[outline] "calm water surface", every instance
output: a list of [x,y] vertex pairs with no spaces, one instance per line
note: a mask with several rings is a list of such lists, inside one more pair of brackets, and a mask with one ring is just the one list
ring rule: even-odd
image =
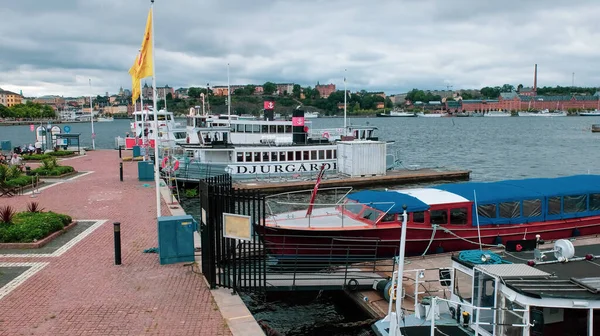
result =
[[[596,154],[599,144],[600,134],[591,133],[591,124],[600,123],[600,117],[575,117],[543,118],[512,117],[508,118],[348,118],[348,123],[364,125],[368,123],[379,128],[378,134],[381,140],[394,140],[395,144],[390,146],[389,151],[398,155],[404,166],[460,168],[472,170],[472,179],[487,181],[511,178],[534,177],[553,177],[566,175],[591,173],[600,174],[600,158]],[[129,120],[115,120],[114,122],[94,123],[97,148],[114,148],[114,137],[123,136],[129,129]],[[29,131],[29,126],[0,126],[0,140],[11,140],[14,145],[34,142],[34,133]],[[81,133],[81,142],[83,146],[91,146],[91,128],[89,123],[70,124],[72,133]],[[343,118],[320,118],[312,119],[314,128],[337,128],[343,126]]]

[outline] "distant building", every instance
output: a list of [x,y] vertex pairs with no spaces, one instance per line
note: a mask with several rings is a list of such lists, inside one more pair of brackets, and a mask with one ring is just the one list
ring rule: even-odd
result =
[[318,83],[317,84],[315,87],[315,89],[319,92],[319,96],[322,98],[326,98],[334,92],[336,91],[336,87],[335,84],[331,84],[321,85]]
[[185,99],[189,98],[188,92],[188,88],[180,88],[176,90],[175,91],[174,98]]
[[0,88],[0,104],[9,107],[20,104],[22,103],[23,97],[21,94],[12,92],[10,91],[4,90]]
[[277,84],[276,83],[277,87],[276,93],[279,95],[291,95],[293,91],[294,84],[292,83],[280,83],[282,84]]
[[536,90],[532,88],[528,87],[523,87],[525,88],[521,88],[518,92],[519,95],[526,96],[535,96],[536,94]]
[[407,93],[401,93],[399,94],[392,95],[391,94],[390,99],[394,104],[395,105],[400,105],[405,103],[406,101],[406,99]]
[[[163,100],[165,99],[167,94],[170,93],[174,96],[174,90],[173,88],[168,86],[168,85],[163,86],[165,87],[157,87],[157,99],[159,100]],[[151,100],[153,96],[153,91],[152,87],[145,83],[142,89],[142,93],[144,100]]]
[[63,97],[55,95],[45,95],[47,96],[42,96],[34,99],[32,102],[46,105],[50,105],[55,107],[62,106],[65,104],[65,100]]

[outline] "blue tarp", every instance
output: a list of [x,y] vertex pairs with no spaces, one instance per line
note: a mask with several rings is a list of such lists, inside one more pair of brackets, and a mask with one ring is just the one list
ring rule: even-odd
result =
[[415,212],[429,210],[429,206],[415,197],[404,194],[394,191],[383,191],[365,190],[348,195],[347,198],[363,204],[376,203],[369,206],[378,210],[385,212],[392,207],[389,213],[403,213],[403,205],[407,205],[407,212]]

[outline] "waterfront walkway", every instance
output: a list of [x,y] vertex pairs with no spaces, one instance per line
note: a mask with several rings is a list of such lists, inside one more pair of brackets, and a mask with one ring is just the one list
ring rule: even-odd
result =
[[[80,221],[90,220],[97,221],[84,234],[89,234],[66,250],[44,255],[29,254],[21,256],[0,251],[0,284],[4,268],[31,266],[17,281],[17,286],[0,290],[0,336],[34,335],[231,335],[226,322],[215,304],[203,277],[182,264],[160,266],[157,254],[143,253],[146,248],[157,247],[155,196],[154,183],[137,181],[137,162],[124,162],[124,182],[119,181],[119,152],[112,150],[89,152],[85,156],[60,161],[61,165],[71,165],[79,171],[94,172],[50,186],[34,198],[28,195],[0,199],[0,205],[9,204],[23,211],[29,201],[38,202],[45,210],[65,213]],[[121,222],[122,252],[122,265],[114,266],[113,225],[115,221]],[[163,215],[170,215],[168,207],[163,200]]]

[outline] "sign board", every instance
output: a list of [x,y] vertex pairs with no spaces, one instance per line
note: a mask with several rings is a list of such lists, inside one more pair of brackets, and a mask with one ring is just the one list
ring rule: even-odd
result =
[[304,117],[292,117],[292,122],[293,126],[304,126],[305,124],[305,122]]
[[274,108],[274,102],[272,101],[264,101],[264,109],[269,110],[273,110]]
[[70,133],[71,129],[70,126],[66,125],[63,129],[64,133]]
[[229,238],[239,239],[241,240],[250,241],[252,238],[251,217],[237,214],[223,213],[223,236]]

